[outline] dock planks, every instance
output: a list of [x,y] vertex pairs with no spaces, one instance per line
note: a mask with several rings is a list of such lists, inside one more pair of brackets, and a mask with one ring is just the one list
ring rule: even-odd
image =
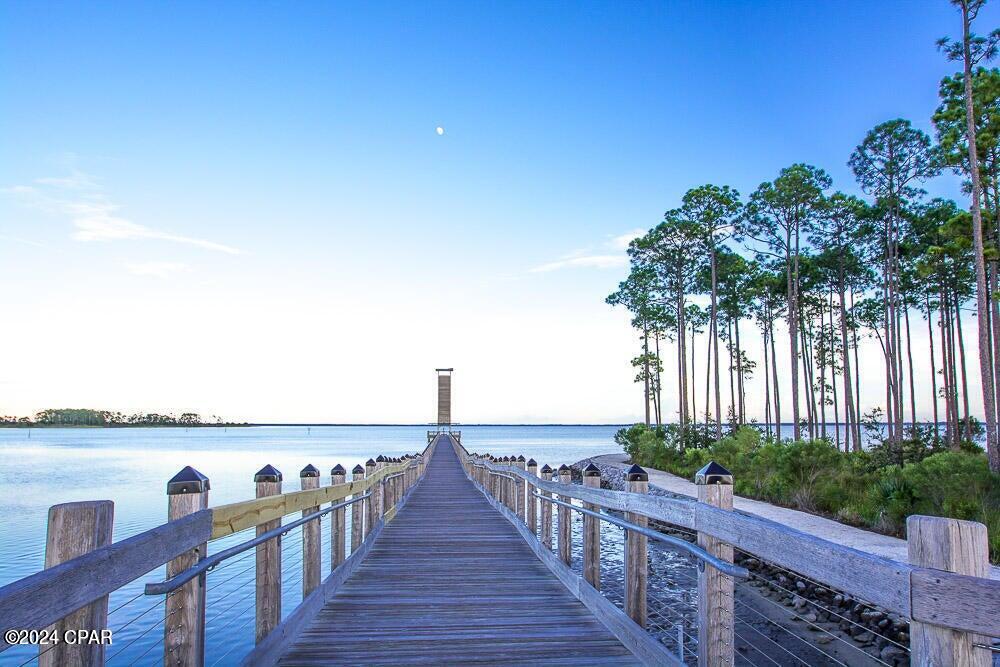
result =
[[639,662],[541,563],[509,522],[493,509],[467,478],[448,438],[438,443],[421,484],[413,491],[407,503],[379,537],[367,558],[303,631],[278,663],[287,667],[344,664],[464,664],[635,665]]

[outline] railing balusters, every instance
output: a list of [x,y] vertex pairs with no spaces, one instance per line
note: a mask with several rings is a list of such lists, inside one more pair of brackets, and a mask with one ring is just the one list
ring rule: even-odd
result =
[[[321,560],[322,528],[321,521],[317,520],[302,525],[302,594],[304,600],[321,582]],[[309,464],[300,471],[300,484],[302,490],[320,488],[319,470],[314,466]],[[319,505],[305,509],[302,513],[303,518],[320,510]]]
[[[559,558],[567,565],[571,565],[572,559],[572,551],[571,547],[572,533],[572,518],[570,509],[559,505],[558,512],[558,544]],[[559,467],[559,482],[569,486],[572,482],[571,468],[564,464]],[[567,503],[572,503],[572,497],[568,495],[561,495],[560,499]]]
[[[583,515],[583,567],[584,577],[595,589],[600,590],[600,520],[590,515]],[[599,468],[591,462],[583,471],[583,486],[593,488],[600,488],[601,482],[601,473]],[[584,503],[584,507],[593,511],[599,511],[599,506],[591,503]]]
[[[166,600],[164,614],[163,664],[181,666],[200,665],[204,663],[205,618],[205,577],[202,575],[190,581],[172,593]],[[168,521],[173,521],[208,507],[209,479],[190,466],[186,466],[167,482],[168,508]],[[207,542],[167,563],[167,577],[171,577],[197,564],[207,554]]]
[[[64,503],[49,508],[45,558],[45,568],[53,567],[111,543],[114,507],[110,500]],[[38,664],[44,667],[58,667],[69,664],[87,667],[103,665],[105,656],[103,642],[89,645],[60,642],[53,647],[40,645]],[[105,596],[63,618],[48,629],[57,632],[60,637],[67,632],[82,629],[107,629],[108,600]]]
[[[256,604],[255,642],[260,643],[281,621],[281,538],[278,537],[256,546]],[[267,465],[255,474],[256,497],[260,498],[281,494],[282,474],[271,465]],[[256,533],[259,536],[282,525],[280,518],[256,526]]]
[[[698,650],[699,666],[733,665],[735,636],[734,595],[734,579],[707,564],[702,563],[699,568],[698,583],[698,609],[699,619]],[[726,510],[733,510],[733,479],[729,471],[713,461],[697,472],[695,478],[699,501]],[[697,544],[711,554],[727,562],[733,562],[733,547],[703,532],[698,532]]]
[[[346,560],[346,509],[342,508],[331,512],[331,571],[340,566]],[[341,464],[337,464],[331,471],[331,485],[345,484],[346,478],[346,470]]]
[[[625,612],[641,627],[646,628],[647,615],[648,539],[644,534],[626,530],[625,534],[626,542],[625,571],[626,580],[625,589]],[[626,473],[629,492],[648,494],[648,475],[645,470],[634,464]],[[645,515],[630,512],[625,515],[626,521],[644,527],[648,526],[648,520]]]

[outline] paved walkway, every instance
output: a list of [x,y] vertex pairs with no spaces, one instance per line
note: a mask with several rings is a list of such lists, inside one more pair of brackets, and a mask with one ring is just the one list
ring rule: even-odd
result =
[[[869,531],[805,512],[773,505],[763,501],[734,496],[734,508],[749,514],[756,515],[845,546],[902,562],[908,562],[907,544],[905,540]],[[646,467],[650,484],[675,494],[697,498],[697,488],[694,483],[670,473]],[[627,454],[620,453],[592,457],[597,463],[623,469],[630,467]],[[992,566],[991,577],[1000,580],[1000,568]]]
[[466,477],[448,435],[437,443],[423,481],[415,488],[404,507],[379,536],[365,560],[304,631],[278,664],[286,666],[383,664],[466,665],[474,664],[639,665],[635,657],[587,610],[537,558],[514,527],[496,511]]

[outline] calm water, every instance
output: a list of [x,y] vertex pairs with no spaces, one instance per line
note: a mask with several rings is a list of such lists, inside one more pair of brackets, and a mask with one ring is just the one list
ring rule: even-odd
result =
[[[394,456],[422,450],[426,442],[426,426],[335,426],[311,427],[60,429],[0,429],[0,523],[5,538],[0,542],[0,586],[42,569],[47,511],[50,505],[79,500],[109,499],[115,502],[115,540],[119,540],[164,522],[166,514],[165,482],[186,464],[193,466],[211,479],[210,505],[217,505],[251,498],[254,494],[253,474],[267,463],[283,471],[285,490],[299,489],[298,471],[310,462],[326,474],[339,462],[348,470],[379,454]],[[554,466],[598,454],[620,451],[612,439],[616,426],[462,426],[463,442],[469,449],[499,455],[520,454]],[[207,664],[234,665],[252,644],[253,589],[252,550],[245,561],[232,560],[208,576]],[[109,664],[158,664],[161,659],[164,614],[155,607],[163,599],[141,596],[141,584],[162,578],[162,568],[117,592],[111,599],[109,625],[115,631],[114,644],[108,651]],[[300,535],[295,530],[283,540],[283,615],[289,613],[300,600]],[[31,658],[35,651],[19,647],[0,654],[0,664],[18,665]],[[250,538],[245,533],[212,543],[211,552]]]

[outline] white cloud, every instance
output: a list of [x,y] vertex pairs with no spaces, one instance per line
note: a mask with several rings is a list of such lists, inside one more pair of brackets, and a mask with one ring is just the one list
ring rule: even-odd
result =
[[634,229],[622,234],[610,236],[604,244],[605,248],[599,251],[591,249],[577,250],[557,260],[534,267],[528,270],[529,273],[543,273],[565,269],[580,268],[589,268],[606,269],[622,267],[628,265],[628,259],[624,252],[632,240],[644,234],[646,230]]
[[529,273],[541,273],[554,271],[569,268],[596,268],[603,269],[620,267],[627,265],[627,258],[623,255],[581,255],[566,258],[545,264],[529,269]]
[[630,242],[635,239],[645,234],[647,230],[638,228],[629,231],[623,234],[612,237],[610,243],[613,248],[623,251],[627,249]]
[[126,263],[125,268],[131,273],[138,276],[152,276],[165,279],[176,273],[189,271],[191,269],[187,264],[178,262],[158,261],[146,261],[144,262]]
[[87,174],[74,169],[67,177],[36,178],[35,185],[17,185],[3,188],[2,192],[19,198],[27,205],[54,214],[69,217],[75,229],[72,237],[83,242],[147,239],[161,240],[190,245],[228,254],[241,254],[240,250],[232,246],[200,238],[185,236],[150,228],[124,218],[117,214],[120,207],[109,200],[96,180]]

